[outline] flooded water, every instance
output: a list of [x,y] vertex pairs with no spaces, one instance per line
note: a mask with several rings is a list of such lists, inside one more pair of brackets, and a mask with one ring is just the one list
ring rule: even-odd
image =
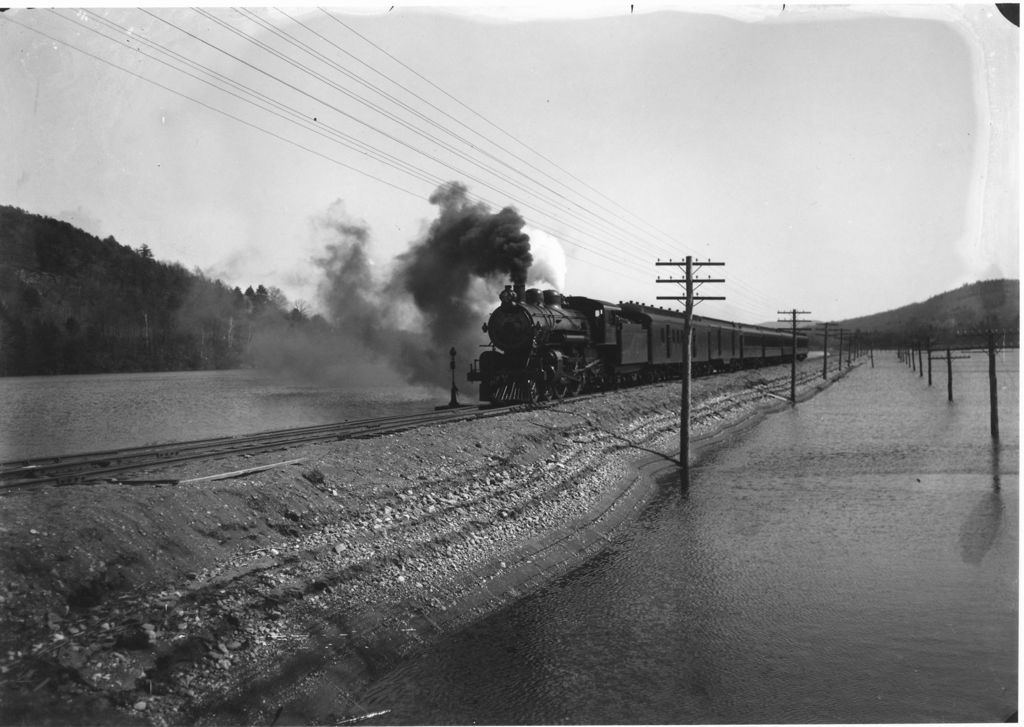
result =
[[0,378],[0,461],[223,436],[428,410],[448,401],[448,391],[406,386],[331,386],[294,381],[249,370]]
[[660,496],[602,554],[556,582],[399,666],[359,695],[358,709],[389,710],[379,723],[416,724],[954,722],[1002,721],[1017,711],[1018,537],[1018,369],[1015,357],[999,360],[1001,445],[994,446],[989,435],[987,366],[983,355],[958,364],[954,404],[946,401],[945,381],[932,388],[889,356],[878,354],[875,369],[863,366],[818,397],[771,417],[737,440],[709,453],[695,470],[689,491],[681,492],[675,472],[662,471]]

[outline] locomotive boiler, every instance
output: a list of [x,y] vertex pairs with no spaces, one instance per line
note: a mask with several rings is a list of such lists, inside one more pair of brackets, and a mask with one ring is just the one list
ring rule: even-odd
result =
[[470,371],[469,380],[480,381],[480,400],[496,402],[517,401],[533,401],[551,396],[559,397],[582,392],[587,382],[587,370],[594,357],[591,327],[584,312],[568,305],[564,297],[555,290],[526,289],[523,285],[507,286],[499,296],[500,304],[491,314],[483,329],[489,335],[493,348],[483,353]]
[[[499,296],[500,303],[483,326],[492,346],[471,367],[468,379],[480,383],[480,400],[494,403],[531,402],[631,383],[650,382],[681,376],[684,363],[683,313],[632,302],[613,303],[585,297],[565,296],[554,290],[527,289],[519,284],[505,287]],[[799,335],[795,352],[791,336],[777,329],[693,316],[691,363],[695,374],[777,364],[807,357],[807,335]]]

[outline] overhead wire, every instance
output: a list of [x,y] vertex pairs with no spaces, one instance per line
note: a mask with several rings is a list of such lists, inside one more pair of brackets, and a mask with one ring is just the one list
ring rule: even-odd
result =
[[[323,8],[318,8],[320,12],[415,76],[486,124],[528,151],[568,176],[580,185],[592,191],[617,208],[622,210],[648,229],[652,229],[668,247],[660,246],[670,255],[678,255],[686,249],[679,240],[636,215],[615,200],[559,165],[548,157],[528,145],[513,134],[484,116],[449,92],[340,19]],[[742,290],[749,296],[760,299],[766,308],[772,308],[776,305],[768,296],[761,292],[753,285],[742,280],[734,275],[729,274],[730,283],[739,283]],[[554,179],[551,175],[530,162],[517,155],[516,157],[536,171]],[[391,80],[388,76],[377,69],[372,69],[377,73]],[[469,126],[456,119],[461,125],[479,134]],[[364,66],[373,67],[360,60]],[[559,180],[554,181],[565,184]]]
[[[569,177],[579,184],[597,194],[607,202],[631,216],[636,221],[645,226],[654,227],[648,221],[636,215],[613,199],[562,167],[548,157],[529,146],[514,135],[490,120],[432,81],[356,30],[351,26],[322,8],[318,8],[321,12],[408,71],[457,104],[474,116]],[[554,181],[564,184],[528,161],[516,156],[521,161]],[[664,235],[669,242],[675,245],[679,244],[677,240],[668,234],[654,228],[660,234]]]
[[[418,174],[416,169],[410,169],[410,165],[406,164],[406,163],[391,156],[390,158],[393,163],[390,165],[394,166],[402,171],[412,174],[420,179],[427,179],[422,174]],[[366,145],[365,145],[352,137],[346,137],[351,141],[359,144],[359,148],[354,149],[362,153],[366,153]],[[196,36],[173,24],[158,16],[153,16],[158,19],[169,24],[192,37],[196,37]],[[575,241],[570,241],[570,244],[573,244],[586,250],[586,247],[580,243],[576,243]],[[605,254],[597,252],[597,254],[601,255],[615,262],[620,262],[616,259],[611,258]],[[296,117],[296,118],[301,120],[305,118],[303,115],[298,113],[292,112]],[[204,15],[215,22],[218,22],[218,20],[212,16],[205,12]],[[309,129],[309,125],[306,123],[301,123],[302,127]],[[207,44],[211,46],[216,48],[216,46],[207,42]],[[269,98],[264,95],[260,94],[264,99]],[[266,48],[265,44],[259,44],[262,46]],[[317,133],[319,133],[319,130],[313,130]],[[349,144],[348,144],[349,148],[354,148]],[[278,108],[282,105],[277,104]],[[441,181],[436,179],[432,181]],[[560,236],[564,239],[564,235]],[[152,12],[148,14],[153,15]],[[224,23],[218,23],[222,25]],[[327,80],[321,78],[321,80]],[[233,84],[237,86],[239,84]]]
[[[322,8],[317,8],[325,15],[417,77],[473,115],[563,173],[581,185],[597,194],[605,200],[626,213],[642,225],[652,230],[660,236],[662,243],[660,248],[670,255],[678,255],[682,244],[674,237],[653,225],[647,220],[636,215],[615,200],[589,184],[533,148],[499,125],[488,119],[415,69],[411,67],[340,19]],[[535,170],[560,184],[565,184],[520,156],[514,155],[518,159]],[[363,65],[395,83],[410,93],[413,93],[379,70],[358,59]],[[476,133],[480,133],[431,103],[431,107]],[[760,295],[751,284],[741,284],[742,288],[755,295]],[[332,45],[353,58],[352,53],[332,43]],[[767,297],[762,297],[768,307],[774,305]],[[730,275],[730,282],[741,282],[737,277]],[[492,143],[506,151],[504,147],[488,139]]]
[[[288,36],[306,50],[325,60],[342,73],[412,113],[418,118],[505,167],[511,172],[521,176],[535,187],[546,190],[562,201],[610,225],[618,226],[605,216],[606,206],[598,206],[596,210],[586,208],[577,201],[569,198],[565,193],[555,189],[524,172],[522,168],[524,164],[565,188],[567,192],[583,197],[577,189],[556,178],[478,131],[444,109],[365,61],[300,20],[278,8],[274,9],[311,34],[429,107],[519,162],[517,166],[491,152],[486,148],[455,132],[452,127],[443,125],[426,114],[420,112],[373,83],[326,58],[307,44]],[[624,224],[631,224],[619,215],[612,215]],[[272,24],[266,23],[265,27],[275,32],[279,32]],[[632,229],[619,227],[623,232],[634,233]],[[255,16],[250,10],[247,15]]]
[[[356,138],[339,131],[327,124],[312,125],[306,115],[266,95],[240,83],[158,43],[150,40],[140,33],[120,25],[89,11],[82,11],[99,22],[159,52],[231,86],[252,98],[246,98],[233,91],[223,88],[208,80],[144,52],[140,49],[135,49],[152,60],[245,102],[250,103],[267,112],[298,125],[307,130],[341,144],[354,151],[365,154],[429,183],[436,184],[439,179],[426,176],[414,167],[393,156],[373,149]],[[113,42],[120,42],[91,27],[84,24],[85,29]],[[68,22],[82,25],[52,9],[51,13]],[[266,106],[272,106],[280,110],[274,111]]]
[[421,199],[421,195],[394,183],[364,171],[270,130],[266,129],[229,112],[225,111],[194,97],[111,61],[67,41],[13,19],[7,14],[0,14],[0,18],[76,51],[86,56],[126,73],[172,94],[187,100],[270,136],[345,168],[349,169],[402,192]]
[[[316,151],[282,135],[245,120],[240,117],[206,103],[190,95],[176,90],[168,86],[99,56],[64,40],[19,22],[11,21],[25,28],[64,45],[142,80],[223,115],[234,120],[239,121],[252,128],[289,143],[304,150],[309,151],[324,159],[383,183],[419,199],[423,199],[424,195],[413,191],[346,163],[322,153]],[[289,112],[292,118],[287,120],[293,123],[297,123],[303,128],[316,134],[342,144],[338,138],[332,138],[328,136],[323,128],[312,126],[304,122],[304,115],[270,99],[263,94],[252,90],[242,84],[232,81],[232,85],[247,91],[251,95],[264,98]],[[416,175],[420,179],[436,186],[447,182],[444,178],[426,175],[412,165],[406,164],[400,160],[395,160],[393,164],[387,157],[392,156],[382,152],[382,156],[378,160],[403,172]],[[238,94],[216,86],[207,80],[176,67],[150,55],[143,53],[146,57],[168,66],[175,70],[248,103],[256,103],[251,99],[244,98]],[[193,61],[188,63],[224,80],[223,74],[219,74]],[[132,37],[140,41],[145,40],[148,45],[160,45],[146,39],[137,32],[132,32]],[[50,12],[66,21],[80,25],[77,21],[52,10]],[[116,42],[108,36],[88,26],[82,26],[103,38]],[[493,207],[501,206],[485,198],[474,197]],[[284,114],[257,106],[281,118],[285,118]],[[587,249],[583,244],[569,240],[569,244],[577,246],[583,249]],[[596,263],[596,266],[611,272],[616,272],[612,269]],[[164,52],[183,58],[174,52],[164,48]],[[542,226],[534,224],[537,228],[553,234]],[[123,27],[112,23],[107,23],[126,31]],[[613,262],[618,262],[616,259],[608,258]],[[403,163],[407,168],[402,168]],[[357,148],[354,150],[363,151]]]
[[[403,173],[411,175],[421,181],[434,183],[438,182],[439,178],[432,177],[421,169],[392,155],[387,155],[387,153],[355,138],[344,134],[328,127],[328,125],[318,122],[317,126],[312,126],[308,123],[306,114],[299,112],[288,106],[279,102],[265,94],[255,91],[238,83],[222,74],[217,74],[220,80],[246,93],[262,100],[263,103],[271,105],[280,110],[280,113],[267,108],[257,103],[255,105],[263,110],[282,117],[282,113],[291,117],[290,121],[297,124],[308,131],[324,136],[326,131],[328,135],[324,138],[329,138],[336,143],[344,144],[347,148],[367,155],[379,162],[386,163]],[[297,142],[282,135],[259,126],[238,116],[212,106],[187,94],[183,93],[128,69],[113,63],[95,54],[75,46],[74,45],[31,27],[16,21],[11,21],[33,32],[38,33],[55,41],[63,43],[88,56],[112,66],[140,79],[153,84],[163,89],[189,100],[257,130],[279,139],[305,151],[312,153],[324,159],[340,165],[345,168],[355,171],[377,181],[416,197],[422,198],[422,195],[396,184],[377,175],[369,174],[364,171],[342,161],[324,154],[303,144]],[[566,240],[570,244],[588,252],[589,253],[598,255],[610,260],[620,266],[623,261],[617,257],[611,257],[581,243],[576,242],[572,240]],[[207,44],[215,48],[216,46],[206,41],[162,18],[144,10],[148,14],[160,21],[168,24],[189,36]],[[564,233],[557,234],[542,226],[534,224],[534,226],[560,238],[565,239]],[[650,268],[646,266],[641,267],[637,266],[633,269],[645,271],[642,278],[649,281],[650,278],[646,271]],[[205,83],[209,82],[179,68],[174,69]],[[191,63],[179,54],[175,54],[178,61],[187,63],[195,68],[198,64]],[[228,93],[236,97],[241,98],[235,93],[214,85],[214,87],[223,92]],[[217,18],[207,15],[205,16],[217,23]],[[481,197],[479,198],[489,204],[493,205],[494,203]],[[58,16],[70,22],[74,22],[67,18],[58,14]],[[252,99],[242,99],[249,103],[255,103]],[[440,164],[447,166],[444,161],[435,159]],[[481,183],[493,189],[493,185],[482,182]],[[231,56],[232,54],[228,53],[222,49],[216,49]],[[203,67],[205,73],[210,73],[210,70]],[[241,59],[236,60],[251,66]],[[160,50],[159,44],[155,44],[157,50]],[[601,268],[606,269],[604,265],[596,265]],[[587,233],[575,228],[578,231],[586,235]],[[285,81],[278,79],[281,82],[290,85]],[[118,26],[125,33],[124,27]],[[265,72],[257,68],[260,72],[270,75]],[[623,272],[620,267],[616,272]],[[152,59],[160,62],[164,62],[159,59]],[[469,141],[463,143],[468,143],[475,148]],[[757,293],[753,290],[750,290],[751,293]],[[324,13],[331,17],[330,13]],[[107,37],[100,33],[101,37]],[[138,40],[138,34],[134,35]],[[295,89],[301,93],[301,89]],[[560,224],[565,225],[564,220]],[[636,279],[641,279],[638,275]],[[108,36],[108,40],[112,40]],[[548,212],[545,216],[549,216]],[[554,219],[558,222],[558,218]],[[167,51],[173,53],[173,51]]]
[[[425,115],[417,111],[400,100],[389,94],[378,86],[367,81],[361,77],[349,71],[339,64],[335,63],[307,44],[298,40],[293,36],[282,31],[272,24],[259,18],[252,11],[247,11],[245,14],[271,32],[280,37],[285,37],[292,44],[306,52],[328,63],[335,69],[356,81],[365,87],[380,95],[439,129],[444,131],[468,146],[473,149],[484,153],[491,158],[509,167],[512,172],[522,174],[522,170],[512,166],[506,161],[488,152],[480,146],[475,144],[461,135],[456,134],[447,127],[442,126]],[[394,79],[389,75],[372,66],[361,59],[357,56],[331,40],[322,34],[314,30],[296,18],[283,11],[278,8],[277,11],[308,31],[315,36],[327,43],[333,48],[344,54],[393,84],[420,101],[427,104],[433,109],[443,114],[491,144],[501,149],[507,153],[511,153],[509,151],[489,138],[482,135],[476,130],[464,123],[456,117],[450,114],[429,100],[424,98],[404,85]],[[548,185],[540,184],[535,180],[524,174],[528,181],[551,191],[557,195],[562,199],[568,199],[555,190],[552,190]],[[527,162],[531,167],[552,179],[558,183],[564,185],[564,182],[556,179],[539,168]],[[740,288],[745,288],[748,292],[756,297],[758,294],[752,287],[740,284]],[[762,304],[766,307],[770,308],[773,304],[766,297],[762,297]],[[516,184],[517,188],[528,192],[533,191]],[[399,61],[382,49],[381,51],[401,64],[401,61]],[[494,169],[490,167],[485,167],[489,172],[495,173]],[[662,249],[675,251],[675,249],[662,246]],[[412,71],[425,80],[430,81],[417,72]],[[438,85],[430,83],[431,85],[443,91]],[[630,233],[634,231],[623,229],[623,232]],[[366,41],[378,48],[372,41]],[[521,157],[515,156],[521,161],[525,161]],[[740,282],[737,278],[732,278],[736,282]],[[446,92],[444,92],[453,99],[455,98]],[[341,23],[341,24],[348,28],[347,24]],[[588,213],[595,214],[591,211],[587,210]],[[602,217],[598,213],[595,217]],[[337,18],[330,16],[338,22]],[[605,218],[604,222],[609,222]],[[464,154],[461,157],[466,158]],[[321,11],[328,15],[325,11]]]
[[[391,162],[396,162],[396,158],[369,145],[364,144],[356,140],[362,147],[368,147],[372,149],[376,149],[377,158],[387,164],[407,173],[413,174],[422,180],[428,181],[436,185],[444,184],[446,180],[440,177],[430,175],[421,169],[401,160],[397,160],[397,164]],[[591,249],[584,244],[568,238],[564,234],[559,236],[559,238],[571,245],[590,252],[606,259],[614,263],[621,264],[621,260],[600,251]],[[494,207],[502,206],[483,196],[477,194],[471,196]],[[323,135],[319,128],[313,128],[306,124],[301,124],[306,128],[316,133]],[[305,118],[304,113],[292,111],[292,115],[301,120]],[[157,16],[155,16],[159,19],[177,29],[181,28],[177,25]],[[555,233],[535,223],[534,226],[547,232],[554,235]],[[354,138],[336,131],[335,132],[352,141]],[[614,272],[616,271],[599,264],[599,268]],[[542,210],[538,210],[546,217],[551,216]],[[207,44],[216,49],[219,47],[214,44],[209,43]],[[359,151],[365,152],[365,148],[360,148]],[[264,97],[266,94],[257,94]],[[239,85],[236,81],[233,85]],[[208,68],[207,71],[212,73]],[[401,167],[397,166],[399,163]]]
[[[543,200],[549,204],[553,202],[532,189],[473,159],[459,150],[399,118],[387,110],[338,85],[304,64],[298,62],[247,33],[226,23],[205,11],[197,9],[200,14],[227,30],[281,59],[292,66],[402,126],[438,145],[462,159],[480,167],[506,184],[510,184],[521,192]],[[466,178],[485,186],[525,206],[529,206],[551,217],[559,214],[537,206],[536,202],[531,203],[521,196],[502,188],[494,183],[410,144],[389,133],[384,132],[369,123],[321,99],[322,103],[356,121],[369,129],[386,137]],[[562,223],[582,234],[596,238],[606,238],[607,232],[600,228],[588,231],[567,223]],[[297,90],[296,85],[283,81],[277,76],[260,69],[267,76]],[[573,218],[585,224],[596,224],[574,212],[568,212]],[[616,241],[611,238],[604,241],[617,250]],[[300,90],[306,97],[315,98],[311,93]],[[220,48],[208,41],[202,41],[211,47]],[[270,25],[261,23],[262,27],[272,29]],[[316,54],[310,49],[303,48],[307,53]],[[252,64],[246,62],[250,67],[257,68]],[[237,59],[232,53],[227,55]]]

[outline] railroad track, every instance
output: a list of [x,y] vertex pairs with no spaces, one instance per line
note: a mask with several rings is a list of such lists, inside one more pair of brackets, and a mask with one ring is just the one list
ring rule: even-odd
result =
[[0,494],[48,485],[83,485],[110,481],[115,474],[181,463],[193,460],[262,452],[317,442],[382,435],[429,424],[483,418],[519,410],[523,407],[507,407],[500,409],[483,409],[467,406],[459,409],[432,411],[416,414],[354,420],[338,423],[269,431],[251,434],[135,447],[123,449],[11,461],[0,463]]
[[[413,414],[354,420],[338,423],[269,431],[250,434],[152,445],[114,450],[0,462],[0,495],[46,486],[86,485],[114,481],[132,483],[130,479],[114,477],[122,473],[182,463],[198,459],[208,459],[278,450],[309,443],[374,436],[401,431],[429,424],[484,418],[532,408],[542,408],[560,402],[550,402],[534,405],[516,405],[497,408],[480,408],[470,405],[455,409],[445,409]],[[765,394],[779,398],[789,385],[789,375],[748,383],[746,389],[724,399],[756,397]],[[806,383],[821,375],[804,371],[797,379],[798,384]],[[143,482],[178,482],[172,478],[149,478]],[[584,394],[581,399],[601,394]]]

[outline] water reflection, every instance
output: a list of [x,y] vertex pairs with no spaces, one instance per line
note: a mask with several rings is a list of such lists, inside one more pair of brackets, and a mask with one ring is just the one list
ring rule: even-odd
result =
[[1005,508],[1001,495],[1000,445],[995,442],[992,447],[992,489],[984,494],[970,512],[961,527],[959,540],[962,560],[966,563],[973,565],[979,565],[996,540],[1002,526]]
[[1001,461],[1001,444],[997,441],[993,443],[992,450],[992,462],[993,484],[994,491],[998,493],[1000,491]]
[[[673,467],[668,467],[660,471],[655,477],[655,481],[661,490],[670,488],[678,492],[685,501],[689,496],[689,483],[687,478],[681,467],[677,465]],[[691,469],[691,478],[694,472]]]

